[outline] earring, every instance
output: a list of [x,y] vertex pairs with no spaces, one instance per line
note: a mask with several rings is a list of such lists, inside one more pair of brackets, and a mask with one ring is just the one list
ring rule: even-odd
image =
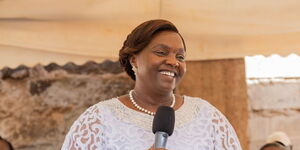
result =
[[137,68],[134,66],[132,66],[132,69],[136,77]]

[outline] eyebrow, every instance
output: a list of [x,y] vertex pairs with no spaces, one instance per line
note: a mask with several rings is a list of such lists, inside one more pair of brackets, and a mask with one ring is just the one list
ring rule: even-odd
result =
[[[169,50],[172,49],[170,47],[164,44],[159,44],[154,46],[153,45],[152,49],[155,48],[161,48]],[[180,52],[184,52],[186,51],[182,48],[176,49]]]

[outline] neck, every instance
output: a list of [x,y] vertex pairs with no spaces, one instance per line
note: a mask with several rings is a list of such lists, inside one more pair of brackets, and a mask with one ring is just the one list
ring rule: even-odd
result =
[[147,109],[155,112],[158,107],[162,105],[166,106],[170,106],[172,103],[173,99],[172,94],[173,96],[173,91],[167,91],[169,92],[164,91],[160,91],[151,89],[148,89],[144,87],[135,86],[134,91],[135,100],[138,104]]

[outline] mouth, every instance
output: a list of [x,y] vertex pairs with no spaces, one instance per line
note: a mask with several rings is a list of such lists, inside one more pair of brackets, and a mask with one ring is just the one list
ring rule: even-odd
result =
[[160,71],[161,74],[174,78],[175,78],[176,74],[175,72],[169,71]]

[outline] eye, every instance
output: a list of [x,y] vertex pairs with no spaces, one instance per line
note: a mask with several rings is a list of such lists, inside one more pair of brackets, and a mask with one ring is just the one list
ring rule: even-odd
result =
[[166,56],[168,53],[164,51],[160,50],[156,50],[158,51],[155,51],[155,54],[159,56]]
[[180,61],[185,61],[185,56],[183,55],[177,55],[176,58]]

